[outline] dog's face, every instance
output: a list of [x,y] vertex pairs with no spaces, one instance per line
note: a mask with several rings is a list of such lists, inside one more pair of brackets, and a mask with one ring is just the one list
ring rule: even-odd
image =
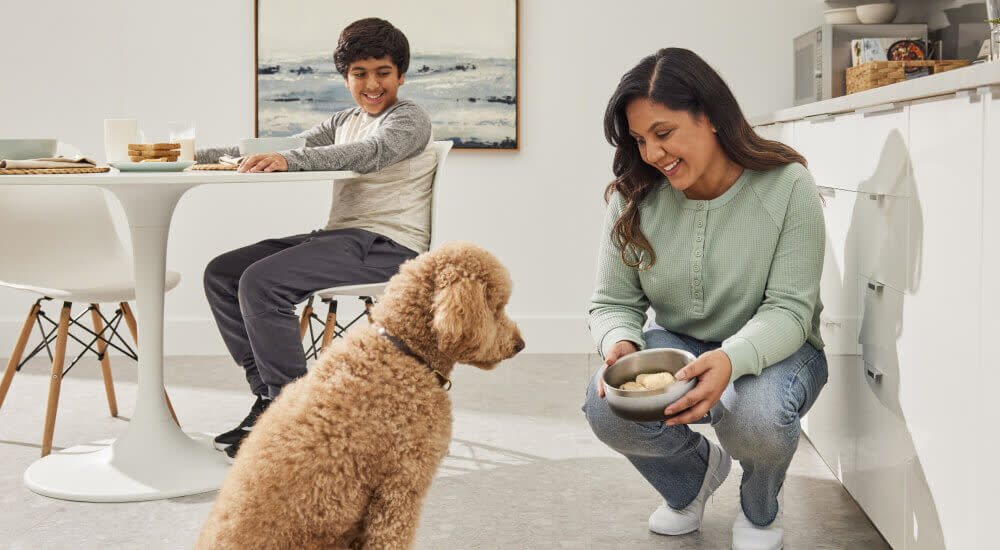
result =
[[478,246],[461,243],[448,243],[431,252],[436,256],[436,272],[434,276],[433,313],[432,328],[436,336],[440,351],[457,362],[468,364],[484,369],[492,369],[501,361],[511,358],[523,349],[525,344],[516,325],[506,314],[505,307],[511,295],[512,285],[508,271],[493,255]]

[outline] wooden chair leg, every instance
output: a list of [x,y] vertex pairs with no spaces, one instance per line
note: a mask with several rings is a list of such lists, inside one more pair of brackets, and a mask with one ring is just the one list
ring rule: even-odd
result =
[[22,356],[31,331],[36,321],[38,313],[40,309],[40,305],[36,302],[32,307],[23,325],[19,336],[0,383],[0,407],[2,407],[4,400]]
[[303,312],[300,321],[300,339],[304,338],[304,337],[309,326],[310,318],[312,314],[313,310],[312,304],[315,297],[311,296],[303,310]]
[[[107,348],[107,339],[102,335],[97,344],[97,352],[101,358],[100,362],[108,404],[111,416],[116,418],[118,411],[115,392],[114,388],[109,356],[106,352]],[[101,334],[104,327],[98,304],[92,303],[91,315],[95,333]]]
[[365,313],[368,319],[369,323],[373,323],[371,315],[371,311],[373,307],[373,301],[371,297],[365,297]]
[[42,458],[47,456],[51,451],[57,409],[63,371],[63,366],[68,336],[68,329],[71,307],[71,302],[64,302],[61,312],[57,332],[57,337],[52,366],[51,375],[41,453]]
[[[133,314],[127,302],[121,302],[120,305],[127,325],[132,335],[134,342],[138,347],[138,341],[137,324]],[[180,424],[174,411],[168,395],[164,388],[164,395],[168,409],[175,423],[180,427]]]
[[337,307],[337,300],[330,299],[327,316],[325,322],[321,350],[327,348],[334,336],[336,329]]

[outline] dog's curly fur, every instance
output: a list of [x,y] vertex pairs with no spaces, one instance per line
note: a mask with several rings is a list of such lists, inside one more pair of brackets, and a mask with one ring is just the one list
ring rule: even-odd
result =
[[242,444],[236,460],[219,493],[196,547],[200,549],[301,548],[409,548],[414,537],[422,500],[450,443],[452,420],[448,395],[428,366],[448,376],[457,361],[489,370],[524,347],[518,328],[503,312],[513,286],[506,268],[488,251],[469,243],[448,243],[403,264],[371,313],[373,320],[410,347],[426,364],[400,351],[372,325],[354,330],[328,348],[307,375],[285,387]]

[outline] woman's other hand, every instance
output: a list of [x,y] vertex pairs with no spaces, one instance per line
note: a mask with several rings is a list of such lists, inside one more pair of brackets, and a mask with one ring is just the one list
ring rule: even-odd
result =
[[705,353],[679,371],[675,377],[679,380],[685,380],[698,376],[698,384],[678,400],[665,409],[664,413],[668,416],[676,414],[678,415],[665,421],[666,425],[683,424],[692,422],[702,418],[718,402],[729,383],[732,371],[732,365],[727,353],[717,349]]
[[287,159],[279,153],[268,153],[264,154],[257,154],[249,156],[242,161],[237,171],[241,173],[248,172],[263,172],[288,171],[288,166]]
[[[602,371],[615,363],[619,359],[624,356],[638,351],[637,347],[632,341],[619,341],[610,349],[606,358]],[[603,379],[603,374],[598,376],[597,390],[599,397],[604,398],[605,395]]]

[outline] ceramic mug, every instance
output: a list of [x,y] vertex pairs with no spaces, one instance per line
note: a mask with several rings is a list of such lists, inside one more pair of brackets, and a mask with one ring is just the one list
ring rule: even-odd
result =
[[104,119],[104,133],[106,160],[110,162],[129,162],[128,147],[129,143],[142,143],[144,140],[141,133],[138,129],[138,121],[134,119]]

